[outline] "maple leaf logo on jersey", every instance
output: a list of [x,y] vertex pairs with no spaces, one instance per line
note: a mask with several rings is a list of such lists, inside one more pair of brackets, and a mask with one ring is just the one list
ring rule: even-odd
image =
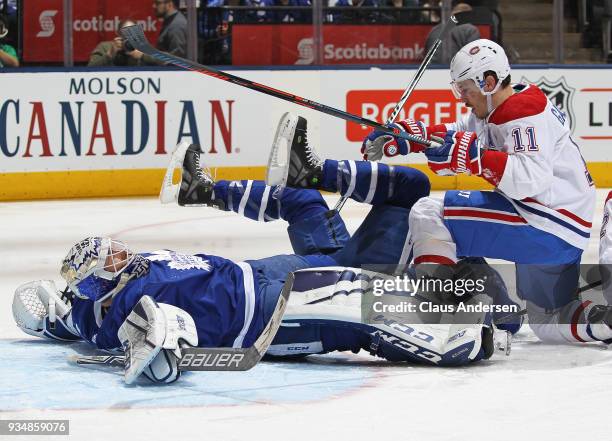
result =
[[573,99],[575,92],[575,88],[570,87],[563,76],[551,81],[545,77],[541,77],[538,81],[532,81],[523,76],[520,82],[535,84],[545,93],[550,101],[569,118],[570,130],[573,132],[575,125],[575,119],[573,109]]
[[208,261],[198,256],[178,253],[170,250],[158,250],[145,257],[151,261],[167,261],[170,268],[178,270],[199,269],[207,271],[210,271],[212,268]]

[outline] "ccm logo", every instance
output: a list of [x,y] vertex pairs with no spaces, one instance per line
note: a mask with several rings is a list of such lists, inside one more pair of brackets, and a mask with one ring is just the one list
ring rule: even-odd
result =
[[198,354],[186,353],[180,360],[179,367],[229,367],[233,366],[237,368],[244,357],[244,354]]
[[[456,122],[464,114],[470,111],[461,101],[457,100],[450,90],[422,90],[414,91],[397,116],[395,121],[399,121],[409,118],[421,121],[427,126],[436,124]],[[402,90],[355,90],[347,92],[346,104],[347,112],[384,124],[404,92]],[[362,126],[355,123],[347,122],[346,129],[347,141],[362,142],[372,128]]]

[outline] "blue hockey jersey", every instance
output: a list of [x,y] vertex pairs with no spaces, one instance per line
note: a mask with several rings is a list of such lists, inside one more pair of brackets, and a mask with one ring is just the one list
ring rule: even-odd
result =
[[190,313],[195,321],[200,347],[250,347],[265,325],[260,300],[255,290],[252,269],[247,263],[236,263],[220,257],[202,254],[189,255],[166,250],[140,254],[150,262],[148,272],[140,277],[130,280],[124,288],[114,296],[110,307],[102,317],[102,306],[89,300],[75,299],[72,310],[72,320],[82,338],[105,350],[119,349],[121,345],[117,335],[119,328],[143,295],[148,295],[158,302],[174,305]]

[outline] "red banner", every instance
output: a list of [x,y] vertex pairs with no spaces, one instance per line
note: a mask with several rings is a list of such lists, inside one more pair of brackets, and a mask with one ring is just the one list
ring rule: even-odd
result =
[[[116,36],[116,30],[120,21],[130,18],[142,25],[148,38],[155,42],[161,27],[161,21],[154,16],[152,2],[113,0],[89,0],[73,2],[73,37],[74,61],[79,62],[87,61],[91,52],[100,41],[111,40]],[[63,62],[63,0],[37,0],[24,2],[23,25],[23,59],[27,62]]]
[[[423,121],[426,126],[443,123],[450,123],[459,120],[463,114],[470,111],[461,101],[457,100],[449,89],[414,90],[398,115],[397,120],[402,120],[408,118]],[[346,102],[346,108],[347,112],[367,118],[382,123],[386,121],[389,115],[393,110],[404,90],[354,90],[347,93]],[[352,123],[346,122],[346,136],[349,141],[360,142],[369,134],[372,128]]]
[[[323,64],[401,64],[418,63],[425,56],[425,40],[433,26],[427,25],[324,25],[323,30]],[[312,25],[237,25],[232,26],[232,64],[237,65],[307,65],[314,63],[314,56],[312,32]],[[487,39],[490,34],[490,26],[478,26],[482,37]]]

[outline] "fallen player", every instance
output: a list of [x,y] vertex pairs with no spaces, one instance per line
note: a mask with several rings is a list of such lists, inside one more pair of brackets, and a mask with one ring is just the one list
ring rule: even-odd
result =
[[[199,147],[183,145],[175,152],[183,168],[182,182],[176,193],[177,200],[184,205],[207,205],[237,212],[252,219],[267,221],[282,218],[289,223],[288,232],[295,254],[236,262],[206,254],[189,255],[167,250],[134,254],[125,243],[106,238],[90,237],[73,246],[64,260],[61,272],[69,287],[60,293],[50,281],[32,282],[17,289],[12,311],[19,326],[32,335],[70,341],[83,339],[100,349],[113,352],[126,350],[143,356],[130,357],[130,383],[142,373],[155,382],[171,382],[177,379],[181,345],[205,347],[250,347],[269,321],[288,274],[297,271],[284,321],[270,348],[270,355],[291,356],[345,350],[358,351],[364,349],[375,355],[395,361],[423,362],[438,365],[465,365],[491,356],[495,346],[490,314],[484,314],[471,324],[425,324],[406,326],[400,323],[366,324],[360,318],[364,276],[361,270],[344,267],[376,263],[394,263],[399,259],[408,223],[397,223],[399,209],[405,220],[411,206],[430,191],[428,180],[421,172],[405,167],[379,166],[376,184],[369,183],[364,195],[360,186],[351,196],[373,204],[372,210],[354,236],[350,237],[338,213],[329,209],[318,191],[285,189],[275,197],[276,189],[257,181],[214,182],[200,167]],[[305,120],[287,114],[281,122],[275,145],[283,139],[293,145],[306,134]],[[489,291],[498,293],[498,302],[511,303],[502,280],[491,270]],[[164,327],[165,340],[150,344],[142,330]],[[508,336],[502,331],[500,344],[506,349]],[[157,317],[155,323],[148,323],[151,310]],[[295,131],[303,123],[303,134]],[[281,130],[287,123],[293,130]]]

